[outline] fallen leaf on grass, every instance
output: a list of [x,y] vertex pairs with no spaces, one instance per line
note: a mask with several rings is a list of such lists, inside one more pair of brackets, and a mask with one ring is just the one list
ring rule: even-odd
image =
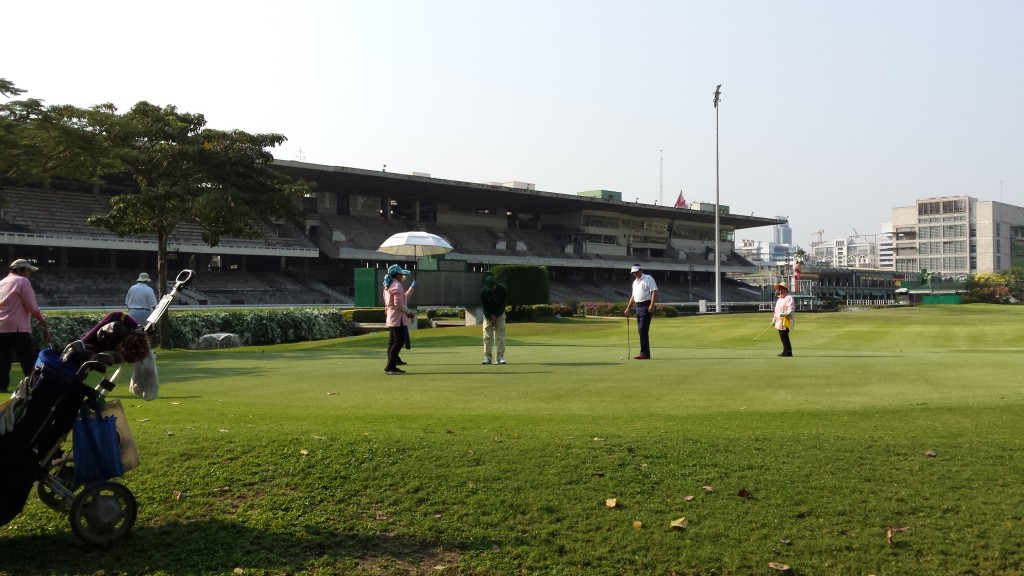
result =
[[715,492],[715,488],[713,486],[709,485],[706,485],[702,487],[706,492],[711,493]]
[[937,453],[933,450],[928,450],[925,454],[926,456],[931,457],[936,457],[937,455]]
[[146,422],[150,420],[149,418],[142,418],[144,419],[139,419],[136,421],[141,422]]
[[302,456],[305,456],[309,454],[309,451],[306,449],[304,448],[299,451]]
[[893,533],[903,532],[907,531],[907,527],[887,527],[887,540],[889,544],[893,544]]
[[182,403],[180,402],[170,402],[171,405],[179,405]]
[[688,521],[685,516],[681,518],[677,519],[670,522],[670,529],[676,529],[683,530],[688,527]]
[[179,501],[184,500],[187,496],[188,495],[184,492],[176,490],[173,494],[174,499]]
[[610,508],[616,508],[617,506],[617,499],[613,498],[610,498],[605,500],[605,505]]
[[634,520],[632,524],[633,529],[638,530],[640,530],[643,526],[642,522],[638,520]]
[[336,395],[339,393],[335,392],[327,392],[326,395]]
[[786,564],[777,562],[769,562],[769,568],[773,569],[778,571],[785,572],[790,570],[790,566]]
[[694,500],[695,497],[692,495],[688,495],[684,497],[683,500],[688,502]]
[[173,432],[169,431],[170,430],[165,430],[165,435],[169,436],[173,436]]
[[751,496],[751,494],[749,491],[745,489],[741,489],[738,493],[737,495],[741,498],[747,498]]
[[233,569],[233,573],[237,575],[240,575],[244,574],[244,569],[240,568],[241,567],[237,567]]

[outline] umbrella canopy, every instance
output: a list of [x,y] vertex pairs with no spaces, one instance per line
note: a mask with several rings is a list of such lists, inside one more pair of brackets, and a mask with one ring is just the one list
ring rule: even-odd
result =
[[419,231],[396,233],[384,241],[378,249],[379,252],[400,256],[411,256],[415,258],[421,256],[431,256],[450,252],[454,248],[444,238],[430,233]]

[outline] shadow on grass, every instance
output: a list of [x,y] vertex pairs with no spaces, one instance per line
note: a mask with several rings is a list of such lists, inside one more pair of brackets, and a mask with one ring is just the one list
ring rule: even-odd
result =
[[153,527],[136,528],[131,534],[107,548],[97,548],[83,543],[69,532],[0,539],[1,574],[103,574],[110,570],[125,574],[231,574],[237,567],[247,572],[300,574],[312,568],[327,569],[332,573],[357,566],[405,566],[404,573],[429,573],[437,563],[455,563],[464,552],[490,549],[498,543],[489,541],[453,542],[420,537],[370,534],[356,534],[316,527],[296,527],[294,533],[270,532],[222,520],[204,520]]

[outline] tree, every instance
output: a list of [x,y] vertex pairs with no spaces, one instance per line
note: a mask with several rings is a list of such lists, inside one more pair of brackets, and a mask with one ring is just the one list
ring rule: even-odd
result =
[[1024,301],[1024,267],[1012,267],[1002,273],[1009,295],[1018,301]]
[[[47,181],[54,178],[85,182],[98,180],[100,174],[118,169],[118,160],[110,149],[106,136],[107,129],[116,116],[116,109],[110,104],[104,104],[85,109],[69,105],[46,106],[41,99],[29,98],[21,100],[11,100],[0,105],[0,176],[20,182]],[[25,91],[16,87],[12,82],[0,78],[0,94],[8,98],[22,95]]]
[[966,288],[970,299],[976,302],[991,303],[998,303],[1004,301],[1009,294],[1005,281],[1002,275],[995,273],[979,273],[967,279]]
[[240,130],[224,131],[205,128],[206,121],[202,115],[180,112],[173,106],[160,107],[143,101],[105,127],[109,142],[116,154],[121,171],[133,177],[138,187],[113,197],[109,212],[90,216],[89,222],[122,236],[135,234],[152,235],[157,239],[158,288],[162,296],[167,282],[166,268],[168,239],[177,226],[183,223],[192,223],[201,227],[204,242],[215,247],[223,236],[255,238],[260,236],[259,224],[266,219],[281,218],[300,224],[302,215],[296,201],[310,186],[304,182],[293,182],[286,176],[270,168],[273,157],[268,149],[280,144],[286,139],[280,134],[250,134]]

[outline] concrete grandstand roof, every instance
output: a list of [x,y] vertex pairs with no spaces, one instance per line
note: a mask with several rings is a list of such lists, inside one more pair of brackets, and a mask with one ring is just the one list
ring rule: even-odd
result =
[[[487,198],[487,204],[498,204],[501,208],[521,213],[563,214],[587,210],[613,212],[641,218],[660,218],[684,222],[714,224],[714,211],[710,212],[622,201],[516,188],[501,185],[474,183],[379,171],[285,160],[275,160],[272,166],[289,176],[317,183],[320,189],[404,200],[413,200],[464,205],[483,205],[482,198]],[[736,230],[781,224],[786,220],[733,214],[722,214],[719,224]]]

